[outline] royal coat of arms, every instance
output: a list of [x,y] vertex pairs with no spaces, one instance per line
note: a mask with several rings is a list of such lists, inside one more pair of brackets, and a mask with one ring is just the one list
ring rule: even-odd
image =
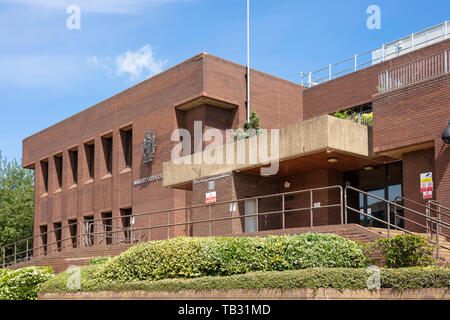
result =
[[144,164],[148,164],[152,163],[155,155],[155,136],[152,131],[148,130],[147,131],[145,135],[143,146],[143,156],[144,160],[143,162]]

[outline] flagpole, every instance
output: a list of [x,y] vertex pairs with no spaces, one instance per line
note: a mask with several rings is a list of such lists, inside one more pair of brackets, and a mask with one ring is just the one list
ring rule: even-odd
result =
[[247,87],[247,111],[246,109],[247,115],[247,122],[250,122],[250,39],[249,26],[250,28],[249,22],[250,18],[249,11],[250,7],[249,0],[247,0],[247,73],[246,77]]

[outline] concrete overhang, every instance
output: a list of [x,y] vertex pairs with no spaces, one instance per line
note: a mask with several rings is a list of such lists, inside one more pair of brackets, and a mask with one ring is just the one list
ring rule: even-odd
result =
[[[249,153],[250,146],[265,146],[269,157],[274,161],[278,158],[280,163],[293,159],[304,157],[313,154],[326,152],[328,154],[343,154],[357,158],[369,159],[370,155],[369,136],[369,127],[331,116],[327,115],[300,122],[278,130],[279,139],[278,148],[271,149],[271,140],[275,142],[277,133],[267,129],[267,136],[262,135],[253,137],[240,141],[227,144],[201,152],[163,163],[163,187],[182,188],[197,180],[234,171],[243,171],[264,166],[268,168],[271,162],[266,159],[262,161],[253,161],[255,152]],[[212,164],[207,164],[204,159],[210,159],[216,156],[220,160]],[[242,155],[244,149],[246,155]],[[229,162],[230,158],[235,160]]]
[[233,109],[238,108],[238,104],[235,102],[227,101],[223,100],[214,98],[206,95],[207,94],[202,94],[201,96],[194,98],[190,100],[179,102],[179,103],[175,105],[175,109],[182,111],[186,111],[197,107],[206,104],[215,106],[220,108],[227,109]]

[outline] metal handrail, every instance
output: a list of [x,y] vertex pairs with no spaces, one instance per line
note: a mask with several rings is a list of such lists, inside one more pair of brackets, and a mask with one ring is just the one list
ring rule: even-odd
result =
[[[115,245],[117,239],[121,239],[116,234],[126,231],[130,231],[130,237],[122,237],[129,242],[141,241],[145,236],[142,231],[148,231],[147,240],[151,240],[151,230],[161,228],[167,228],[167,237],[170,238],[170,229],[177,226],[191,226],[195,224],[209,223],[209,235],[212,235],[212,223],[219,221],[242,219],[256,217],[256,226],[259,231],[259,221],[258,217],[276,214],[282,214],[282,220],[281,225],[282,229],[286,228],[285,221],[287,213],[299,211],[310,211],[310,225],[313,226],[314,222],[314,211],[327,208],[340,207],[340,212],[341,224],[344,224],[343,205],[343,189],[340,185],[330,186],[266,195],[219,202],[212,204],[204,204],[178,208],[160,210],[135,214],[128,216],[122,216],[94,219],[83,222],[79,221],[73,224],[42,233],[27,239],[41,239],[42,235],[47,235],[51,233],[68,227],[75,224],[81,224],[80,233],[76,235],[41,245],[38,245],[28,251],[34,250],[35,256],[43,249],[51,251],[55,244],[66,242],[66,249],[68,242],[76,238],[81,247],[86,246],[95,246],[102,243],[107,244],[100,237],[112,237]],[[212,218],[212,208],[222,206],[228,204],[235,205],[250,200],[256,200],[255,214],[249,214],[219,218]],[[339,203],[315,206],[313,197],[315,192],[328,190],[335,190],[339,191]],[[285,206],[286,196],[305,193],[309,194],[310,202],[310,206],[300,208],[288,209]],[[116,226],[115,220],[133,216],[136,220],[139,217],[148,217],[148,225],[141,227],[129,226],[131,227]],[[260,212],[258,205],[260,200],[280,197],[282,209],[268,212]],[[193,209],[208,208],[210,218],[192,221],[190,214]],[[178,211],[188,211],[188,216],[187,221],[178,223],[171,222],[170,215]],[[161,213],[167,214],[167,223],[159,225],[152,225],[150,217]],[[91,226],[100,226],[105,228],[95,231],[83,232],[86,222]],[[17,253],[12,254],[7,256],[3,253],[3,261],[2,265],[5,266],[7,258],[13,257],[13,265],[17,262]],[[1,247],[4,253],[6,248],[16,247],[20,240],[15,243]],[[92,244],[88,244],[82,239],[88,239],[88,237],[94,237]],[[138,239],[134,239],[135,232],[138,232]],[[234,233],[233,226],[231,222],[231,232]],[[111,224],[105,224],[106,221],[111,221]],[[186,235],[191,236],[189,229]]]
[[[430,238],[428,241],[436,246],[436,253],[438,260],[440,256],[439,248],[443,248],[450,251],[450,248],[439,243],[439,235],[446,236],[440,232],[440,226],[450,230],[450,224],[440,220],[440,219],[431,217],[412,209],[406,207],[395,202],[390,201],[353,187],[347,186],[344,191],[344,202],[345,220],[347,224],[347,210],[350,210],[371,218],[384,224],[387,226],[387,235],[390,239],[390,231],[391,227],[405,232],[409,234],[416,234],[398,226],[397,225],[396,220],[397,216],[402,217],[396,214],[397,207],[401,208],[430,220],[436,223],[436,241],[434,241]],[[387,221],[383,220],[367,214],[364,212],[355,209],[347,205],[347,190],[352,190],[358,193],[366,195],[378,200],[387,204]],[[390,218],[390,207],[393,206],[395,210],[394,215],[394,224],[391,223]],[[414,202],[413,200],[402,197],[404,199]],[[422,227],[427,228],[427,225],[421,225]],[[417,221],[416,224],[420,225]]]
[[[449,21],[446,21],[440,24],[412,34],[409,36],[412,40],[409,46],[388,54],[385,54],[385,48],[406,38],[406,37],[391,42],[383,45],[381,48],[370,50],[363,53],[354,55],[354,56],[329,65],[308,73],[300,72],[300,79],[307,78],[306,83],[307,87],[310,87],[316,84],[320,81],[325,80],[324,82],[335,79],[337,75],[351,70],[355,71],[362,70],[364,66],[370,63],[373,65],[376,63],[382,62],[405,53],[414,51],[416,47],[421,46],[433,41],[440,39],[444,40],[448,38],[449,33],[450,35]],[[431,30],[442,25],[445,29],[441,35],[416,43],[414,43],[414,36],[421,33]],[[383,55],[378,58],[371,57],[371,59],[362,63],[358,63],[360,58],[378,51],[382,49]],[[352,60],[354,61],[353,66],[341,71],[332,73],[333,67],[344,64]],[[328,75],[317,77],[313,75],[326,70],[328,69]],[[302,79],[302,85],[305,85],[305,81]]]

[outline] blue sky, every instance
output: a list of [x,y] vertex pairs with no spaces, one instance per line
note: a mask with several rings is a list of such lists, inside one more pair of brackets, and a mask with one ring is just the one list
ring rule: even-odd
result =
[[[200,52],[204,51],[242,64],[246,64],[246,0],[0,0],[0,149],[5,157],[21,159],[22,139],[123,90]],[[450,0],[414,1],[376,0],[316,1],[290,0],[251,0],[251,60],[253,68],[296,82],[300,81],[299,72],[307,72],[378,47],[385,43],[450,19]],[[369,15],[365,12],[369,5],[378,5],[381,10],[381,30],[369,30],[365,24]],[[66,12],[68,5],[78,5],[81,11],[81,29],[67,29],[66,22],[71,15]]]

